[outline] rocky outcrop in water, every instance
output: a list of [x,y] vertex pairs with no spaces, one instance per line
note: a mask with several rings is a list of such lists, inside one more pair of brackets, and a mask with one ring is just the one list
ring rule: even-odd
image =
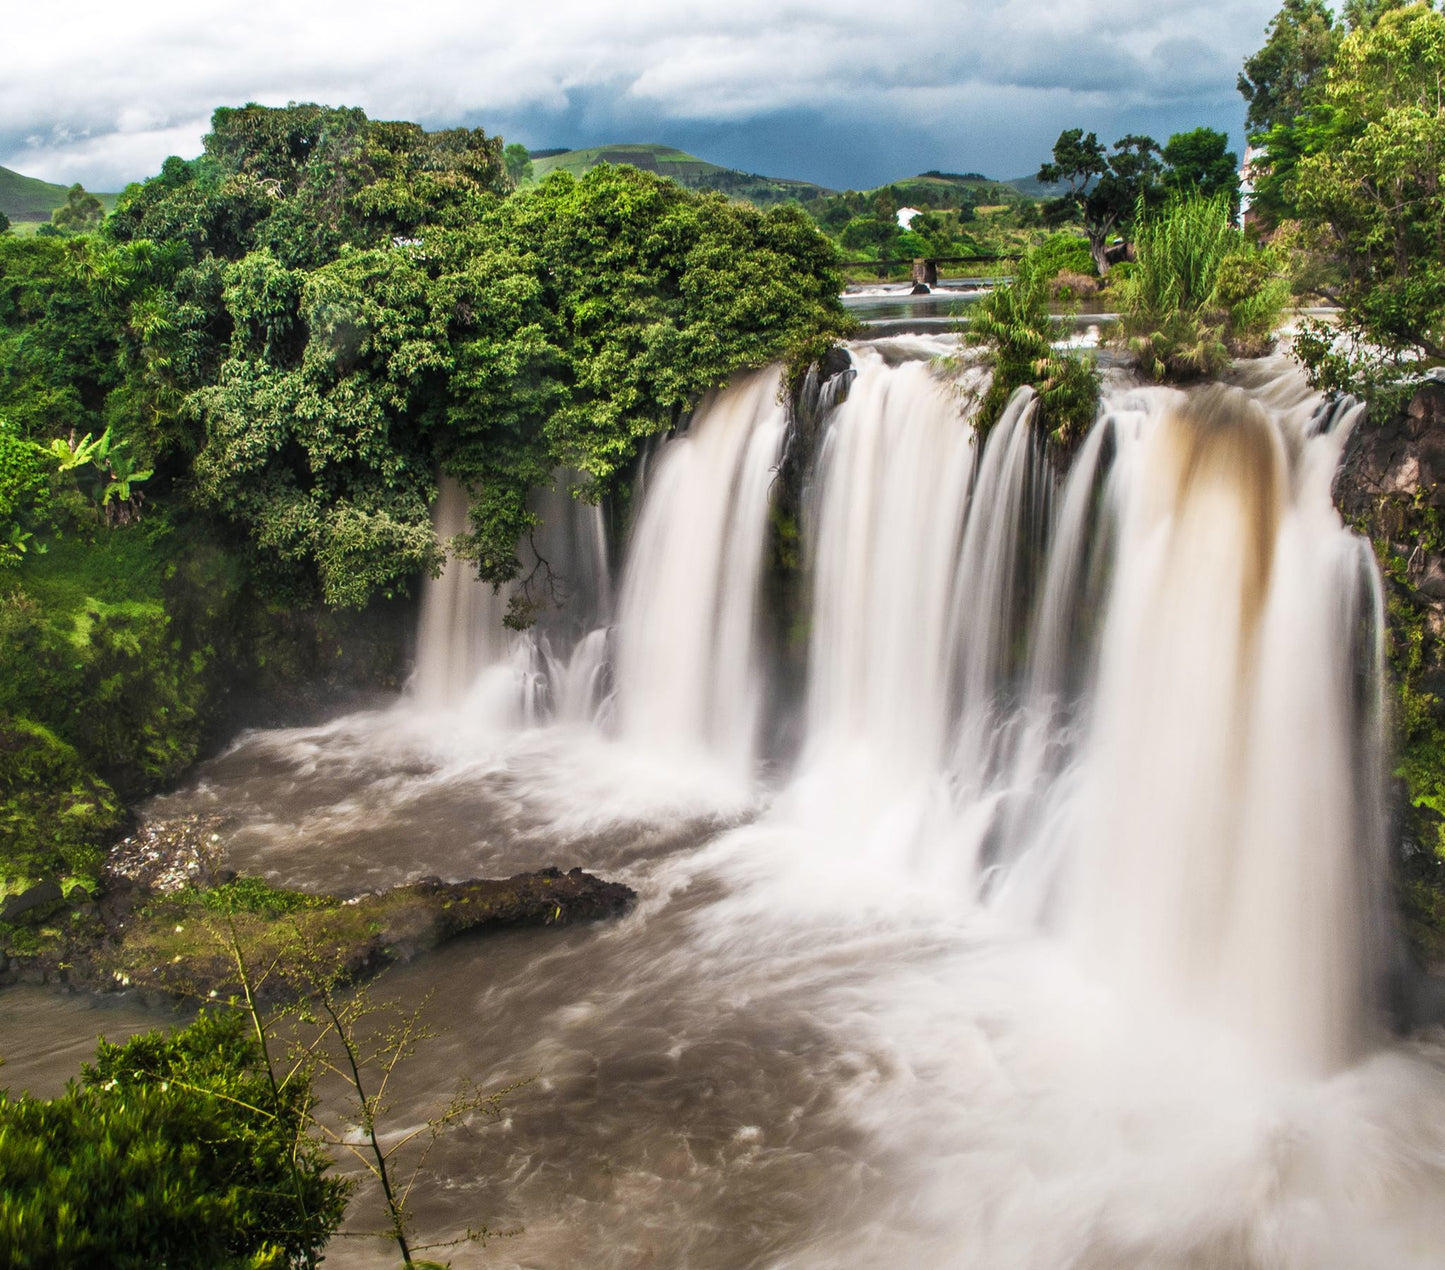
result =
[[165,890],[115,874],[100,899],[78,910],[34,948],[0,955],[0,983],[47,983],[104,991],[132,989],[194,999],[223,998],[241,993],[237,951],[254,973],[253,986],[263,998],[281,999],[304,994],[309,980],[353,982],[368,978],[394,962],[409,960],[461,935],[521,927],[560,926],[620,916],[637,898],[631,888],[573,869],[547,868],[502,879],[447,883],[436,877],[347,900],[275,889],[258,879],[227,876],[214,887]]

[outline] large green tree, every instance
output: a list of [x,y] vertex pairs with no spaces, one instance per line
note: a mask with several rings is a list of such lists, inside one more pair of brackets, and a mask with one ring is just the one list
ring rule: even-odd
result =
[[1229,149],[1227,135],[1206,126],[1172,135],[1160,153],[1165,167],[1160,184],[1171,193],[1183,196],[1194,194],[1210,199],[1220,196],[1227,198],[1233,212],[1237,214],[1239,203],[1239,157]]
[[533,176],[533,164],[527,148],[518,142],[505,146],[504,159],[507,176],[513,186],[519,186],[531,180]]
[[1326,0],[1287,0],[1268,26],[1265,45],[1246,60],[1236,84],[1249,105],[1245,124],[1252,134],[1262,134],[1274,127],[1292,123],[1313,100],[1332,61],[1342,32]]
[[104,207],[99,198],[87,192],[82,185],[77,183],[68,188],[66,202],[52,212],[51,223],[57,230],[71,234],[88,232],[98,228],[105,215]]
[[440,558],[427,515],[439,466],[472,491],[475,520],[464,544],[484,577],[501,583],[518,573],[518,543],[534,524],[528,494],[570,468],[584,497],[596,497],[622,477],[642,438],[672,426],[701,394],[743,368],[816,355],[846,327],[830,243],[798,209],[757,210],[623,166],[512,192],[499,141],[475,129],[428,133],[412,124],[370,121],[362,111],[308,105],[217,110],[199,159],[169,159],[155,178],[126,190],[99,235],[0,242],[0,406],[24,435],[41,442],[110,428],[141,470],[157,470],[150,491],[175,489],[229,526],[251,560],[251,577],[288,602],[355,606],[400,591]]
[[1129,134],[1117,140],[1107,152],[1094,133],[1076,128],[1062,131],[1053,148],[1052,161],[1041,165],[1036,179],[1049,186],[1066,185],[1066,192],[1046,205],[1046,216],[1055,225],[1075,220],[1083,227],[1095,265],[1101,277],[1107,276],[1111,263],[1110,240],[1116,235],[1127,236],[1141,199],[1146,199],[1156,185],[1162,168],[1158,144],[1151,137]]
[[203,499],[246,528],[249,538],[272,561],[315,570],[327,602],[352,605],[402,584],[437,556],[426,513],[438,462],[473,490],[475,519],[465,548],[488,580],[506,581],[518,574],[517,542],[536,523],[527,496],[564,467],[581,473],[581,494],[594,497],[626,466],[642,438],[670,427],[699,395],[744,367],[816,353],[843,326],[830,245],[798,210],[778,208],[765,213],[625,167],[602,167],[577,182],[563,173],[511,198],[479,203],[472,218],[422,227],[416,240],[346,253],[316,270],[289,269],[269,251],[256,251],[226,269],[225,301],[232,323],[231,351],[216,381],[191,397],[206,440],[194,466]]
[[1358,28],[1342,41],[1289,187],[1290,201],[1316,243],[1340,268],[1344,328],[1361,342],[1393,356],[1445,358],[1445,90],[1445,17],[1421,3],[1384,12],[1373,26]]

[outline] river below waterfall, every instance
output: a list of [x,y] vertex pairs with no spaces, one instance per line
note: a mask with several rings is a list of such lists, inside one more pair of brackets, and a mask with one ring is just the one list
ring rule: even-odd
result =
[[[156,819],[196,812],[222,817],[232,867],[282,884],[347,894],[434,875],[456,879],[575,864],[638,890],[636,910],[609,924],[463,940],[381,976],[375,991],[418,1003],[442,1031],[402,1072],[389,1119],[397,1135],[422,1123],[462,1077],[493,1086],[535,1078],[507,1096],[504,1118],[443,1137],[415,1201],[420,1234],[443,1238],[480,1223],[515,1234],[445,1254],[457,1267],[965,1267],[971,1270],[1371,1270],[1445,1265],[1445,1036],[1391,1037],[1377,1001],[1390,943],[1382,896],[1384,731],[1378,583],[1368,549],[1341,526],[1328,493],[1351,412],[1322,410],[1280,361],[1243,367],[1236,390],[1185,394],[1110,381],[1101,420],[1064,471],[1038,438],[1028,397],[1016,398],[982,446],[969,427],[977,373],[933,364],[942,344],[917,338],[854,347],[851,375],[815,388],[816,437],[789,428],[772,374],[735,384],[650,457],[614,601],[600,516],[553,502],[557,542],[540,553],[580,578],[557,616],[526,636],[497,635],[504,603],[455,568],[429,588],[414,689],[401,699],[310,727],[247,733],[145,811]],[[0,1024],[7,1084],[53,1093],[102,1030],[114,1038],[170,1018],[123,997],[99,1003],[12,988]],[[770,610],[779,485],[805,443],[795,592],[788,622]],[[385,1244],[338,1237],[326,1261],[341,1268],[395,1265]],[[353,1201],[352,1229],[375,1225],[374,1195]]]

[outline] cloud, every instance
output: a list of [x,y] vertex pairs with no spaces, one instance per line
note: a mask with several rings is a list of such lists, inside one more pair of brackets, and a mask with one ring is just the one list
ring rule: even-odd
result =
[[[1081,125],[1112,137],[1140,116],[1239,130],[1243,112],[1232,83],[1242,58],[1261,43],[1273,4],[1234,0],[1206,7],[1180,0],[957,0],[953,3],[861,0],[540,0],[531,4],[424,0],[420,3],[269,0],[243,5],[150,0],[131,6],[75,0],[63,25],[35,4],[7,17],[8,44],[17,51],[0,86],[0,163],[37,175],[110,189],[153,172],[168,153],[194,154],[215,105],[306,100],[361,106],[374,116],[413,118],[432,127],[466,120],[538,145],[725,136],[728,162],[774,171],[784,127],[831,143],[807,173],[833,184],[863,185],[908,171],[914,154],[934,156],[924,165],[990,167],[1004,175],[1034,168],[1061,127]],[[853,158],[833,151],[846,135],[855,138]],[[887,164],[891,140],[899,162]]]

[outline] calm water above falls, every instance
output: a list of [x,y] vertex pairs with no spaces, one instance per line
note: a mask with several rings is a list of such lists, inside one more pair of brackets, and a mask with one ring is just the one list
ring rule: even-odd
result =
[[[249,734],[151,809],[156,816],[199,810],[226,816],[234,866],[302,886],[352,891],[436,873],[456,878],[575,863],[638,888],[639,908],[614,925],[462,942],[383,977],[385,991],[433,1001],[446,1034],[413,1063],[394,1124],[409,1127],[463,1075],[496,1083],[536,1074],[501,1124],[446,1139],[418,1217],[433,1234],[480,1222],[525,1232],[456,1257],[457,1266],[966,1267],[981,1270],[1436,1267],[1445,1260],[1445,1049],[1435,1035],[1392,1041],[1373,1004],[1389,949],[1380,907],[1382,743],[1378,584],[1370,554],[1333,513],[1329,484],[1350,419],[1322,413],[1281,363],[1244,367],[1241,392],[1110,388],[1102,417],[1061,481],[1020,398],[980,448],[968,426],[970,386],[935,371],[919,339],[855,347],[856,380],[823,425],[806,467],[797,611],[779,622],[766,581],[770,513],[789,439],[773,376],[735,385],[651,458],[613,612],[600,519],[581,506],[555,502],[553,562],[575,581],[565,610],[527,638],[481,633],[502,602],[454,571],[428,593],[414,692],[396,705],[310,728]],[[154,1019],[142,1010],[14,994],[0,1033],[10,1083],[41,1086],[71,1037]],[[338,1239],[329,1266],[391,1266],[382,1246]]]

